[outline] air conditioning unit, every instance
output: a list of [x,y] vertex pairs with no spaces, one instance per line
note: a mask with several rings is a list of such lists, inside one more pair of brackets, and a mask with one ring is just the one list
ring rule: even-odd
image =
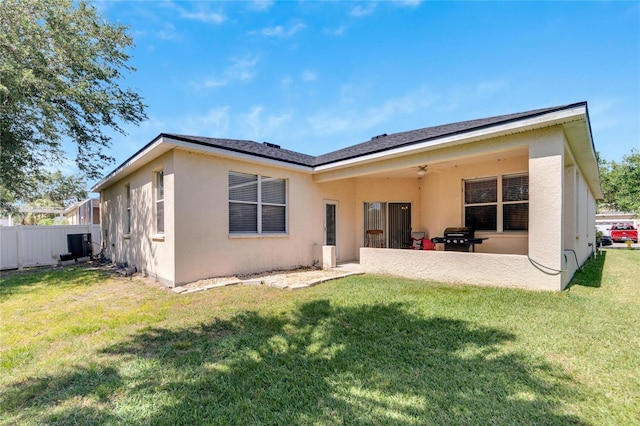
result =
[[85,233],[83,234],[67,234],[67,241],[68,251],[71,255],[71,258],[75,259],[92,256],[91,233]]

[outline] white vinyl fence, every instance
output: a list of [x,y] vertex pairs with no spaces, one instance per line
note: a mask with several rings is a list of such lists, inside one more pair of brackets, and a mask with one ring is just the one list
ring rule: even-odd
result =
[[59,226],[18,226],[0,227],[0,270],[21,268],[44,265],[56,265],[60,259],[60,255],[68,253],[67,240],[67,235],[92,233],[92,247],[93,253],[99,253],[101,245],[101,236],[100,225],[61,225]]

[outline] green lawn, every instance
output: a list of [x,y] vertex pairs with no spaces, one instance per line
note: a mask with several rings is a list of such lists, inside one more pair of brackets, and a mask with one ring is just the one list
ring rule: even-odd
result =
[[382,424],[405,425],[442,424],[560,424],[627,425],[640,423],[640,251],[609,250],[578,273],[569,291],[553,293],[457,286],[371,276],[350,277],[292,293],[268,287],[229,287],[181,296],[126,278],[110,278],[87,268],[17,274],[0,282],[0,424],[186,424],[317,424]]

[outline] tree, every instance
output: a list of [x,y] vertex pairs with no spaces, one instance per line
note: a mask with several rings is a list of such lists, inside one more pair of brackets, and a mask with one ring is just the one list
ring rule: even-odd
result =
[[45,172],[43,178],[38,182],[33,182],[33,189],[27,202],[31,204],[38,202],[38,200],[47,200],[51,202],[47,204],[48,206],[67,207],[72,203],[86,199],[88,195],[86,182],[81,175],[65,175],[59,171],[54,172]]
[[621,162],[603,160],[599,159],[599,165],[603,197],[600,207],[620,211],[640,213],[640,151],[632,149],[630,154],[624,156]]
[[134,68],[127,64],[130,57],[126,50],[134,44],[124,25],[108,23],[96,9],[84,0],[0,0],[0,208],[5,208],[13,201],[27,198],[32,180],[42,178],[50,165],[60,163],[64,157],[62,142],[70,139],[77,148],[75,161],[80,171],[89,179],[98,178],[104,168],[114,160],[104,150],[110,146],[110,139],[105,132],[109,129],[125,135],[122,123],[138,124],[146,118],[141,97],[132,90],[120,88],[124,72],[134,72]]
[[[84,200],[88,197],[87,184],[83,177],[79,175],[66,175],[59,171],[53,172],[48,172],[44,171],[38,179],[31,177],[29,180],[30,191],[26,198],[14,201],[25,209],[50,208],[63,209],[78,201]],[[22,212],[21,213],[15,212],[14,217],[16,222],[20,222],[24,224],[53,224],[54,215],[46,213]]]

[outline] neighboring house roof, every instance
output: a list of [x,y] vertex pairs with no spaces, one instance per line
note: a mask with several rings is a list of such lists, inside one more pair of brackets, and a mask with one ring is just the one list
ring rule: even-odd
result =
[[[573,110],[585,111],[578,114],[585,116],[587,134],[581,136],[591,144],[590,162],[596,165],[595,177],[598,181],[595,153],[585,101],[578,103],[472,120],[373,137],[371,140],[315,157],[281,148],[277,145],[266,142],[262,143],[246,140],[225,139],[162,133],[97,183],[92,190],[97,191],[107,186],[110,181],[126,169],[135,170],[136,166],[177,146],[194,149],[200,148],[208,151],[260,158],[302,167],[312,172],[318,167],[325,168],[330,165],[379,154],[414,146],[419,149],[422,144],[447,138],[463,137],[468,134],[485,132],[489,134],[495,129],[514,127],[510,131],[523,131],[518,126],[525,126],[525,122],[532,128],[548,126],[562,123],[564,118],[561,113],[556,117],[555,113],[565,112],[573,117]],[[164,142],[171,147],[161,151],[158,146]],[[157,155],[150,155],[153,150]]]

